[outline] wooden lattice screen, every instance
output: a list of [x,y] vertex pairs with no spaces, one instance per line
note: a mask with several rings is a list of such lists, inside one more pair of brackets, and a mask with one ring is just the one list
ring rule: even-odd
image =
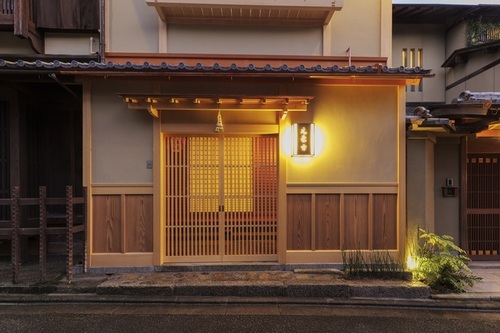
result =
[[168,261],[231,261],[276,260],[277,214],[277,138],[266,136],[243,137],[239,136],[190,136],[174,137],[168,136],[165,143],[166,151],[165,159],[166,163],[166,255]]
[[467,215],[468,251],[470,255],[487,257],[492,259],[500,254],[500,154],[470,154],[467,160]]

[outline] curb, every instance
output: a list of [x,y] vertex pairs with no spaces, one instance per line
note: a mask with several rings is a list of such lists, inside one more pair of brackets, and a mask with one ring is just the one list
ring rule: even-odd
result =
[[211,296],[150,296],[128,295],[101,295],[88,293],[86,294],[42,294],[38,295],[28,294],[0,294],[0,303],[5,304],[61,304],[65,303],[78,304],[153,304],[176,305],[230,305],[234,304],[253,305],[288,305],[321,306],[364,307],[405,308],[439,310],[484,311],[500,312],[500,302],[484,301],[472,303],[456,300],[418,299],[378,298],[331,298],[277,297],[261,297]]
[[423,285],[411,285],[404,283],[391,285],[383,284],[361,284],[308,282],[300,281],[260,281],[256,282],[248,281],[205,281],[201,283],[162,282],[158,283],[149,280],[140,282],[134,281],[114,281],[106,280],[102,282],[95,282],[91,284],[78,282],[68,283],[29,285],[16,285],[0,286],[0,295],[34,295],[65,294],[69,295],[94,294],[101,296],[131,296],[160,297],[250,297],[257,298],[262,297],[266,298],[273,297],[296,298],[332,298],[339,299],[362,298],[426,299],[430,299],[430,287]]

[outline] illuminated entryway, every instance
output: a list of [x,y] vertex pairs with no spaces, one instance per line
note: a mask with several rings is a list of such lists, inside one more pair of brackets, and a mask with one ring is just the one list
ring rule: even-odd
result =
[[189,136],[165,136],[165,198],[166,262],[244,261],[277,261],[276,243],[277,237],[277,178],[278,143],[277,136]]

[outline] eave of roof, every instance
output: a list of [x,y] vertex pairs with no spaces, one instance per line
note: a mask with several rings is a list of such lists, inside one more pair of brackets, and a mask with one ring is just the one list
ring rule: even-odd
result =
[[407,3],[401,4],[393,3],[393,24],[451,24],[457,20],[461,21],[471,15],[487,17],[490,16],[500,16],[500,5],[496,4],[483,4],[479,5],[461,4],[454,4],[450,3],[444,4],[417,3],[413,4]]
[[240,0],[209,1],[205,0],[156,0],[146,2],[150,6],[155,7],[160,18],[167,23],[186,24],[212,24],[284,26],[320,26],[328,24],[334,12],[342,9],[344,0],[274,0],[270,1]]
[[269,64],[261,65],[255,65],[251,63],[242,65],[235,63],[224,65],[217,63],[198,63],[191,65],[182,62],[176,63],[152,63],[114,62],[110,61],[105,63],[96,61],[82,62],[74,60],[69,62],[56,60],[47,62],[42,60],[30,61],[21,60],[11,61],[0,59],[0,73],[4,72],[24,74],[37,71],[86,76],[153,76],[157,75],[182,76],[252,76],[275,77],[325,77],[338,76],[375,77],[380,78],[384,77],[408,79],[419,79],[423,77],[432,77],[431,70],[417,67],[391,67],[383,65],[350,66],[328,65],[319,63],[315,65],[288,65],[284,63],[280,65]]
[[484,52],[496,52],[500,45],[500,40],[496,40],[496,41],[485,43],[479,45],[468,47],[463,48],[455,50],[445,61],[440,67],[454,67],[457,63],[466,62],[468,58],[468,56],[475,52],[481,51]]

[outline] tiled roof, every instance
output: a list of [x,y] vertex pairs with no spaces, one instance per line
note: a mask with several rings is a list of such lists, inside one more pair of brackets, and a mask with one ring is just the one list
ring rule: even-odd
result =
[[251,64],[240,66],[234,63],[228,66],[224,66],[217,63],[209,64],[198,63],[195,65],[188,65],[181,62],[176,64],[172,64],[164,62],[157,64],[153,64],[148,62],[140,63],[127,62],[123,63],[109,62],[105,63],[93,61],[86,62],[82,62],[74,60],[69,62],[56,60],[48,62],[40,60],[32,61],[19,60],[15,61],[11,61],[0,59],[0,71],[7,69],[23,71],[36,70],[79,71],[88,72],[89,71],[98,73],[102,71],[119,73],[124,72],[195,72],[228,73],[280,73],[285,74],[302,73],[312,75],[328,74],[337,75],[394,75],[419,75],[423,76],[431,74],[431,70],[417,67],[409,67],[367,66],[339,66],[335,65],[331,66],[323,66],[321,65],[309,66],[304,65],[292,66],[285,64],[278,66],[269,65],[259,66]]

